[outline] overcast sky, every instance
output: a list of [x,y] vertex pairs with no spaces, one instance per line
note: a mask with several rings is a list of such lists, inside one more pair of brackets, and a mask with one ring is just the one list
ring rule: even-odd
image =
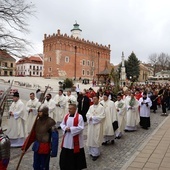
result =
[[76,20],[79,25],[82,30],[81,37],[82,38],[104,45],[111,44],[111,63],[116,64],[121,63],[121,56],[123,50],[126,60],[133,50],[138,59],[144,62],[148,62],[148,57],[154,53],[160,54],[162,52],[170,55],[170,0],[47,0],[34,0],[33,2],[36,7],[36,17],[33,17],[28,21],[30,25],[29,29],[32,32],[26,37],[34,43],[35,50],[31,50],[31,54],[43,53],[43,45],[42,41],[45,33],[50,34],[56,33],[59,28],[62,34],[71,35],[70,29],[71,31]]

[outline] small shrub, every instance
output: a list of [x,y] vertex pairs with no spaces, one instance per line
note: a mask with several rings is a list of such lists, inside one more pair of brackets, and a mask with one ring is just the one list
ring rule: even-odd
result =
[[67,78],[64,80],[65,88],[72,88],[73,87],[73,83],[72,79]]

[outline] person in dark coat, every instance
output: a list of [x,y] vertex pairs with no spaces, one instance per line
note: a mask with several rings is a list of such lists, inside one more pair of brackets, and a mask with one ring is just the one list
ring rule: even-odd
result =
[[86,122],[87,121],[86,114],[90,106],[90,100],[87,96],[85,91],[83,91],[81,95],[80,93],[77,100],[78,104],[78,113],[82,115],[83,117],[84,122]]
[[153,93],[150,98],[152,102],[151,111],[152,109],[154,113],[156,113],[157,107],[158,96],[156,91],[153,91]]
[[159,92],[159,94],[161,98],[161,102],[162,112],[161,116],[167,116],[168,115],[166,111],[167,107],[166,109],[168,95],[168,92],[166,88],[167,87],[163,87]]

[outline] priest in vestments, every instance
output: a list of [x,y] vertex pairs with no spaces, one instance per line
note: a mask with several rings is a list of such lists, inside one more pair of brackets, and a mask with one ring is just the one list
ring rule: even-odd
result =
[[143,95],[144,96],[139,99],[140,109],[140,125],[142,128],[147,130],[150,126],[150,107],[152,106],[152,102],[150,98],[148,97],[147,96],[147,92],[144,92]]
[[117,113],[115,105],[115,103],[109,99],[109,95],[108,93],[104,93],[103,98],[103,100],[99,103],[104,107],[105,117],[103,125],[103,130],[104,140],[102,144],[103,145],[107,145],[109,143],[114,144],[115,133],[113,127],[113,123],[118,120],[117,117]]
[[66,109],[67,103],[66,96],[64,96],[63,91],[64,90],[59,90],[58,94],[54,97],[54,100],[56,104],[56,116],[55,120],[57,123],[58,128],[60,128],[60,126],[59,126],[63,119],[66,114],[67,110],[66,111],[67,107]]
[[38,109],[41,104],[37,98],[36,98],[34,93],[30,93],[30,99],[26,104],[26,110],[28,114],[28,117],[26,122],[27,128],[28,133],[30,133],[30,132],[35,121],[36,117],[38,113]]
[[121,95],[117,95],[117,101],[115,103],[116,108],[118,117],[118,124],[119,126],[117,131],[116,132],[116,138],[119,139],[121,138],[123,133],[124,133],[125,125],[126,127],[127,116],[126,114],[127,108],[124,100],[122,100],[122,96]]
[[61,124],[60,123],[61,128],[63,131],[63,137],[61,145],[61,151],[59,165],[60,163],[60,170],[79,170],[87,168],[86,163],[85,153],[84,150],[84,137],[83,139],[84,122],[82,116],[76,112],[76,104],[69,104],[69,113],[65,115],[65,116]]
[[25,122],[27,119],[26,109],[23,102],[19,99],[19,93],[17,92],[15,92],[13,96],[13,101],[9,109],[9,114],[10,116],[8,120],[8,126],[6,134],[9,138],[11,143],[11,147],[21,147],[23,144],[25,140],[26,134],[25,126]]
[[140,120],[138,106],[139,108],[139,103],[137,99],[134,96],[135,93],[133,91],[131,94],[131,97],[125,99],[126,107],[127,105],[127,120],[125,130],[125,131],[129,132],[127,131],[133,131],[137,130],[137,125],[138,125]]
[[103,122],[105,118],[105,115],[104,108],[99,102],[99,98],[98,96],[94,96],[93,98],[93,102],[94,104],[90,106],[90,107],[86,115],[87,119],[88,126],[87,133],[87,145],[89,149],[89,153],[92,157],[93,162],[94,161],[97,160],[100,155],[100,152],[99,147],[100,147],[103,140]]
[[50,117],[56,121],[56,109],[55,102],[52,98],[52,96],[49,92],[46,96],[46,98],[44,102],[44,106],[45,104],[49,109],[49,113],[48,111],[49,117]]

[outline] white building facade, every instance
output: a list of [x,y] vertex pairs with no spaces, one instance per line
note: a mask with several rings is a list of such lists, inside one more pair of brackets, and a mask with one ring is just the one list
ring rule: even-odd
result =
[[25,57],[19,60],[16,64],[16,76],[27,76],[38,77],[42,77],[43,75],[43,58],[41,56],[37,55],[33,56],[27,57]]

